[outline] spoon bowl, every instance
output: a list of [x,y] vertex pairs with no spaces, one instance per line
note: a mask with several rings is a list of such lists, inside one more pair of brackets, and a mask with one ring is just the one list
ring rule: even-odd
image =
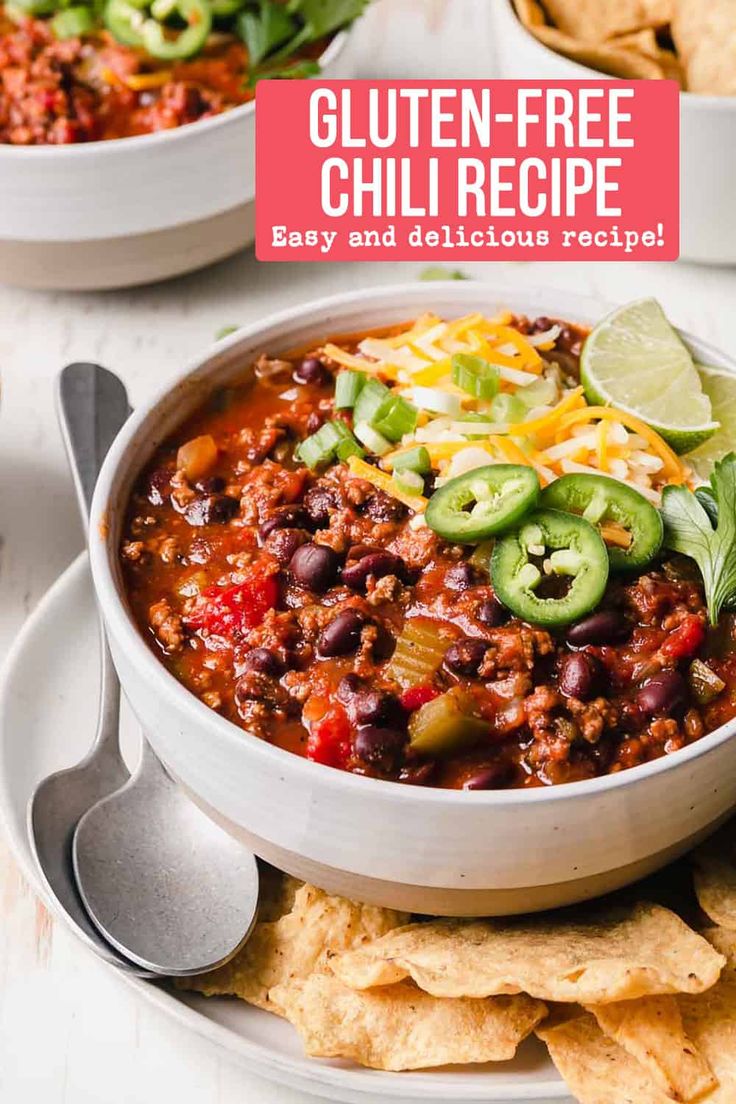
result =
[[73,839],[73,864],[81,896],[89,915],[106,941],[142,968],[157,974],[184,976],[209,971],[229,960],[247,940],[256,919],[259,882],[256,858],[199,810],[169,777],[144,738],[140,766],[121,789],[93,806],[80,820]]

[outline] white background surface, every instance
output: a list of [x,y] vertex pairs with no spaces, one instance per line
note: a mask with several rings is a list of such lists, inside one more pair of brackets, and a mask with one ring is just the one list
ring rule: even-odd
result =
[[[209,270],[165,285],[125,293],[54,295],[0,288],[0,657],[4,654],[22,623],[50,583],[82,548],[82,536],[53,413],[52,379],[60,366],[73,359],[98,360],[124,377],[135,404],[174,373],[196,348],[205,347],[222,325],[249,321],[280,307],[349,287],[414,278],[422,266],[407,264],[259,265],[248,253]],[[10,856],[0,852],[0,1101],[16,1104],[136,1104],[162,1099],[184,1104],[304,1104],[311,1099],[256,1079],[217,1049],[144,1006],[51,920],[21,880]],[[514,285],[555,286],[616,301],[652,294],[659,297],[673,321],[736,353],[733,306],[736,276],[732,270],[656,264],[515,264],[463,266],[469,274],[506,288],[512,306]],[[496,0],[380,0],[359,32],[360,76],[492,76],[492,46],[488,8]]]

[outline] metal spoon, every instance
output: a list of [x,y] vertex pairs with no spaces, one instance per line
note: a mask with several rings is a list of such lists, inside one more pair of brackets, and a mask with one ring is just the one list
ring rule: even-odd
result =
[[[98,800],[119,788],[130,775],[120,755],[118,737],[120,689],[107,644],[104,628],[100,620],[100,684],[97,732],[90,752],[77,766],[54,773],[40,783],[31,797],[28,809],[28,827],[30,842],[45,888],[66,913],[70,924],[78,936],[99,955],[123,969],[139,974],[148,973],[124,959],[102,939],[85,912],[77,891],[71,861],[71,848],[73,833],[80,818]],[[89,521],[89,508],[97,476],[110,444],[130,413],[126,389],[117,377],[96,364],[69,364],[58,376],[56,396],[57,411],[72,473],[85,531]]]
[[79,893],[93,923],[108,942],[137,965],[156,974],[184,976],[209,971],[231,958],[247,940],[256,918],[259,884],[256,858],[206,816],[171,780],[144,738],[140,765],[127,783],[86,811],[79,821],[72,842],[72,860]]

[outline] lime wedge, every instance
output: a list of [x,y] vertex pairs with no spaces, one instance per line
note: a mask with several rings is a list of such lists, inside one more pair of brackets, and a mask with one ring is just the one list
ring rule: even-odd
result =
[[644,299],[621,307],[600,322],[586,339],[581,358],[581,378],[588,401],[595,404],[613,405],[638,417],[658,432],[679,453],[695,449],[714,434],[719,427],[712,414],[710,398],[704,391],[690,353],[668,321],[659,303],[653,299]]
[[736,450],[736,374],[726,372],[696,364],[704,392],[710,399],[713,417],[720,423],[720,427],[708,440],[686,456],[687,461],[699,477],[705,480],[709,477],[715,461],[727,453]]

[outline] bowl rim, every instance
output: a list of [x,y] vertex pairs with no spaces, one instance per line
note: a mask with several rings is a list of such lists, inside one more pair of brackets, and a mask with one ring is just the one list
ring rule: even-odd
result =
[[[117,551],[109,538],[111,491],[120,467],[130,467],[129,449],[143,422],[192,376],[218,356],[243,342],[255,342],[262,331],[294,324],[344,308],[370,307],[376,301],[410,299],[444,295],[462,302],[466,295],[477,298],[486,289],[489,296],[501,301],[514,295],[560,298],[590,308],[607,311],[612,304],[566,291],[536,286],[499,289],[483,280],[466,282],[438,281],[422,285],[415,282],[374,286],[310,300],[273,313],[248,324],[206,348],[132,413],[112,444],[99,475],[90,512],[90,567],[98,603],[112,636],[123,649],[138,678],[168,702],[173,710],[186,712],[203,732],[241,750],[244,746],[277,773],[288,769],[307,783],[319,783],[330,791],[367,798],[372,794],[379,803],[400,799],[407,805],[426,810],[427,805],[515,808],[523,809],[542,804],[588,798],[600,793],[637,786],[664,772],[686,768],[692,760],[711,754],[736,733],[736,718],[676,752],[626,770],[589,779],[548,786],[505,790],[469,791],[407,785],[403,783],[354,775],[307,759],[277,747],[243,729],[208,707],[170,672],[147,645],[134,620],[116,576]],[[709,343],[677,329],[686,342],[693,342],[720,362],[726,360],[736,374],[736,360]]]
[[[505,5],[508,16],[512,18],[518,29],[537,50],[547,55],[552,55],[580,73],[582,79],[623,80],[627,78],[617,77],[570,58],[546,45],[534,36],[516,14],[512,0],[501,0]],[[732,96],[691,92],[685,89],[680,89],[680,96],[686,106],[697,110],[710,109],[727,112],[736,110],[736,95]]]
[[[97,157],[103,149],[118,151],[122,148],[134,150],[139,148],[150,149],[154,145],[170,144],[186,137],[191,137],[192,127],[197,135],[206,130],[213,130],[230,124],[235,125],[241,120],[255,114],[256,101],[256,97],[247,102],[213,116],[169,129],[128,137],[55,145],[39,145],[21,146],[0,142],[0,159],[5,157],[19,159],[25,157],[38,159],[49,158],[70,158]],[[336,33],[318,59],[321,69],[332,64],[342,52],[357,20]],[[308,80],[330,79],[321,72]]]

